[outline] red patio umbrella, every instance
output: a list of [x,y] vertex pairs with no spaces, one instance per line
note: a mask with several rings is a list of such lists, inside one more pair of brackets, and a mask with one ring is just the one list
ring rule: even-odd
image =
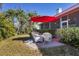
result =
[[54,16],[34,16],[36,17],[31,17],[31,20],[34,22],[55,22],[60,19]]

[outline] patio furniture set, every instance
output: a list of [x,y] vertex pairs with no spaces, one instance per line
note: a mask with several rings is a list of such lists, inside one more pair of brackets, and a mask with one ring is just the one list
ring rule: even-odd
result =
[[32,36],[34,40],[33,41],[37,43],[41,43],[46,42],[44,43],[51,41],[52,41],[52,34],[48,33],[50,32],[46,32],[42,34],[41,34],[38,32],[34,32],[36,31],[32,32]]
[[[42,34],[37,31],[33,31],[32,33],[31,31],[31,35],[32,39],[31,40],[27,40],[31,42],[42,43],[46,43],[51,42],[53,38],[55,38],[55,36],[53,37],[51,33],[47,32],[43,33]],[[48,22],[55,22],[60,19],[54,16],[34,16],[36,17],[31,17],[31,21],[34,22],[43,22],[41,23]]]

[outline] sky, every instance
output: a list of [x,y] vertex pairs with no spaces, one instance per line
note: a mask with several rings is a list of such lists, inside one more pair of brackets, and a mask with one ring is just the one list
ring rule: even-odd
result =
[[10,9],[16,9],[21,8],[22,9],[26,12],[32,11],[36,11],[39,15],[45,15],[43,16],[50,15],[55,15],[57,13],[57,9],[60,8],[62,8],[64,10],[68,8],[74,4],[70,3],[4,3],[2,7],[2,11],[4,11]]

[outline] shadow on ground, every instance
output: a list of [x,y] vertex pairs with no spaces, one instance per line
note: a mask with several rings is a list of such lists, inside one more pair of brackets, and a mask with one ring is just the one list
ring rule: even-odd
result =
[[[45,48],[42,48],[39,46],[39,44],[36,44],[34,43],[37,47],[41,54],[42,53],[43,56],[79,56],[79,50],[71,46],[68,45],[54,46],[54,47],[45,47]],[[20,40],[23,41],[25,43],[24,41],[28,40],[28,39],[32,39],[29,37],[28,38],[25,37],[25,38],[20,38],[20,39],[17,38],[12,40]],[[41,44],[41,43],[40,43]],[[33,47],[34,47],[34,46]]]
[[65,45],[66,46],[61,46],[48,48],[39,48],[39,49],[43,56],[79,56],[79,50],[74,48],[74,47],[69,46]]

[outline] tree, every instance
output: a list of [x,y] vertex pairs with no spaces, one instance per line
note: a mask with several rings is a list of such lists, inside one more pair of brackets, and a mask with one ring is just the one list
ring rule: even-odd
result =
[[17,11],[16,9],[16,17],[17,17],[20,24],[19,32],[22,33],[24,33],[24,28],[23,28],[25,23],[27,23],[27,19],[26,14],[22,9],[18,9]]
[[8,10],[4,12],[6,18],[10,20],[8,21],[10,21],[14,22],[15,12],[16,11],[12,9],[8,9]]
[[28,30],[30,30],[30,32],[34,29],[34,25],[37,25],[37,23],[31,21],[31,17],[36,16],[37,16],[39,15],[35,12],[29,12],[28,15],[29,19],[28,20]]
[[[27,32],[28,33],[32,31],[34,27],[34,24],[36,24],[31,22],[31,17],[33,16],[37,16],[37,13],[35,12],[31,12],[27,13],[23,10],[22,9],[18,9],[14,10],[15,9],[10,9],[5,12],[5,17],[14,24],[14,17],[15,19],[16,17],[19,23],[19,27],[17,24],[18,28],[16,28],[17,33],[21,34],[22,33],[26,33]],[[16,25],[14,25],[14,26],[15,26]]]

